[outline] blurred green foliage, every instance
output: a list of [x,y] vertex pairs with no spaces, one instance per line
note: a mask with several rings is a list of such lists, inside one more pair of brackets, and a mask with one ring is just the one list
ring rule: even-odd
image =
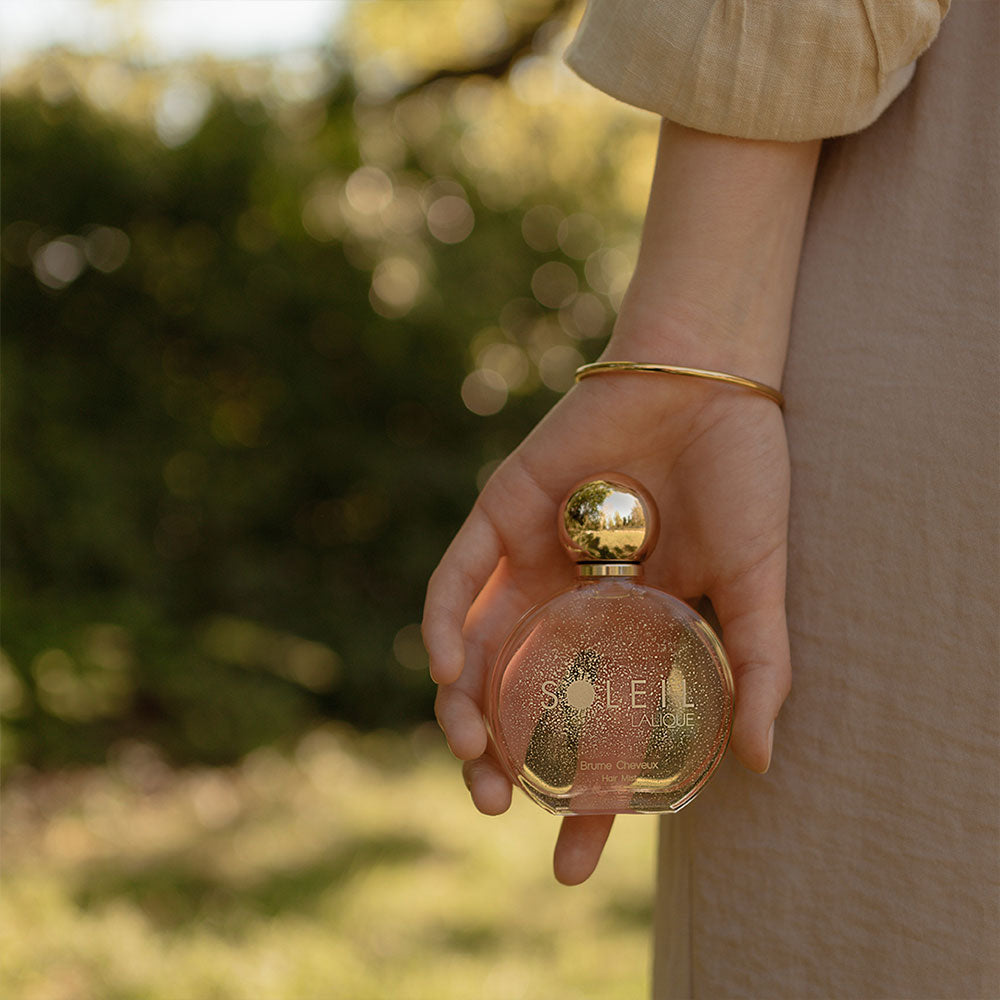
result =
[[[366,727],[395,726],[430,717],[432,695],[417,627],[426,579],[489,472],[551,405],[571,371],[608,331],[628,264],[631,217],[616,193],[628,141],[558,169],[560,139],[573,122],[539,131],[537,113],[522,106],[522,155],[500,165],[482,150],[510,125],[518,102],[507,79],[456,78],[373,96],[344,59],[328,54],[324,83],[304,99],[277,101],[268,89],[241,89],[202,66],[198,92],[167,84],[152,122],[96,107],[79,84],[81,62],[54,53],[28,82],[5,93],[2,124],[3,352],[3,649],[0,677],[5,759],[45,766],[103,760],[108,747],[127,737],[159,743],[174,760],[231,761],[259,744],[294,737],[323,715]],[[200,98],[191,123],[164,113]],[[548,148],[553,168],[547,175],[531,167]],[[130,67],[131,88],[149,86],[139,69]],[[634,121],[613,125],[631,142]],[[602,224],[580,207],[603,207]],[[481,131],[490,105],[497,128]]]

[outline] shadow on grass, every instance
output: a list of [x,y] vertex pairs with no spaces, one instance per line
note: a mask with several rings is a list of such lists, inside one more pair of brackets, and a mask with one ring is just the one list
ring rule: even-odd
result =
[[217,876],[192,862],[185,852],[159,859],[138,869],[107,864],[90,868],[79,877],[73,900],[83,909],[100,909],[114,902],[127,901],[133,904],[161,930],[176,930],[188,925],[210,926],[223,933],[238,934],[259,920],[292,911],[311,912],[322,897],[364,871],[381,866],[411,863],[431,853],[432,847],[422,836],[386,835],[376,837],[358,838],[343,845],[330,855],[298,866],[269,872],[246,885],[236,886],[226,877]]
[[646,929],[651,927],[653,918],[653,899],[649,898],[614,900],[605,906],[604,913],[611,921],[625,928],[641,928]]

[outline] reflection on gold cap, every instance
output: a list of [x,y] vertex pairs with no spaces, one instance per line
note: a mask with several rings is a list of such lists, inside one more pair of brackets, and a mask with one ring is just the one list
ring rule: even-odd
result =
[[590,478],[574,487],[563,504],[559,524],[560,538],[569,555],[579,563],[640,563],[655,546],[658,534],[658,515],[652,499],[645,489],[633,479],[618,473],[609,473]]

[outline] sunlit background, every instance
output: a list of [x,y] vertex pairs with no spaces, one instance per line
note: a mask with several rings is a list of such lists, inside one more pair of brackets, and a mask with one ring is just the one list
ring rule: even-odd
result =
[[578,890],[556,886],[549,871],[556,822],[520,800],[504,818],[478,816],[432,721],[433,692],[417,625],[427,576],[491,471],[570,384],[575,367],[598,354],[631,274],[655,145],[656,121],[589,89],[560,62],[581,10],[560,0],[1,0],[3,341],[3,654],[0,660],[4,853],[0,993],[32,1000],[96,998],[634,997],[645,990],[652,891],[653,821],[621,820],[597,877]]

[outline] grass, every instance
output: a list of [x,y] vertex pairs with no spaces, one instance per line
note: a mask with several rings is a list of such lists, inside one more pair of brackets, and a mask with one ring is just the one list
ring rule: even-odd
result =
[[29,1000],[530,1000],[630,1000],[647,994],[656,823],[645,817],[620,818],[597,874],[582,887],[562,888],[551,876],[551,849],[559,824],[518,795],[509,814],[484,818],[471,807],[456,764],[431,726],[407,736],[387,733],[364,736],[334,725],[308,734],[291,753],[260,749],[232,769],[171,769],[151,747],[135,744],[117,747],[104,768],[56,774],[13,774],[5,787],[2,817],[4,889],[0,906],[0,995]]

